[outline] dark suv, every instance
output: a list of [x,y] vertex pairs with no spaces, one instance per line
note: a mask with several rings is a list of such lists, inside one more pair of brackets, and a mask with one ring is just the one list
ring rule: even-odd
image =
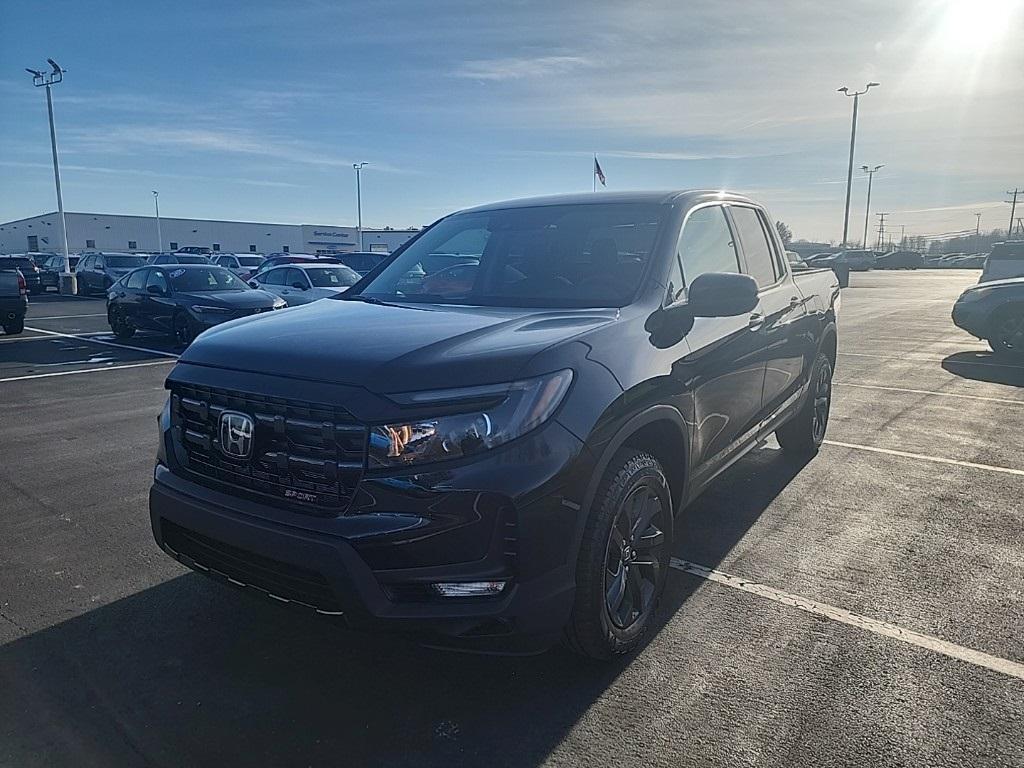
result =
[[[677,514],[720,473],[774,432],[785,450],[811,457],[825,437],[836,351],[837,279],[826,269],[791,274],[772,220],[761,206],[743,197],[715,192],[594,194],[515,201],[460,212],[440,220],[341,297],[221,325],[206,332],[184,352],[166,382],[171,395],[159,419],[159,451],[149,504],[155,538],[167,553],[201,572],[357,626],[415,630],[434,643],[472,649],[525,651],[546,647],[561,637],[585,655],[603,659],[635,648],[648,628],[666,578]],[[467,256],[455,280],[429,276],[422,263],[439,253]]]

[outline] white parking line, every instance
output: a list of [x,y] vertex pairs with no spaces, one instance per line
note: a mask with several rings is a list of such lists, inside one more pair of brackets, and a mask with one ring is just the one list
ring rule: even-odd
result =
[[[11,343],[47,340],[53,343],[59,343],[59,341],[44,335],[36,336],[27,335],[23,336],[19,334],[11,337],[4,336],[0,336],[0,344]],[[92,332],[79,334],[79,336],[98,336],[109,335],[110,331],[99,331],[97,332]],[[26,330],[34,330],[26,327]]]
[[63,316],[54,316],[28,317],[27,319],[31,321],[47,320],[70,319],[89,317],[107,317],[106,313],[97,313],[93,314],[75,314]]
[[830,440],[825,439],[824,443],[833,446],[865,451],[914,459],[983,470],[993,472],[1024,476],[1024,470],[978,463],[933,456],[871,446]]
[[925,390],[855,383],[854,382],[832,382],[837,386],[879,390],[947,397],[993,402],[1020,406],[1024,407],[1024,400],[1017,400],[1002,398]]
[[72,334],[53,331],[26,326],[26,329],[32,331],[58,337],[70,338],[113,347],[147,353],[160,356],[171,357],[177,359],[178,354],[153,349],[121,344],[103,340],[91,338],[85,334]]
[[707,580],[802,610],[808,613],[871,632],[1013,677],[1024,680],[1024,664],[995,656],[861,615],[830,605],[779,590],[769,586],[749,581],[728,573],[678,558],[671,558],[671,567]]
[[[917,357],[886,355],[864,353],[838,352],[839,355],[850,356],[917,362],[945,362],[946,358],[928,357]],[[983,366],[1005,368],[1024,369],[1024,366],[1020,365],[1005,363],[998,363],[983,361],[951,360],[950,363],[956,365],[966,365]]]
[[21,381],[34,379],[65,376],[103,372],[160,365],[166,365],[174,363],[174,360],[159,360],[157,361],[151,361],[121,365],[113,365],[104,367],[66,371],[24,375],[20,376],[4,378],[0,378],[0,383]]

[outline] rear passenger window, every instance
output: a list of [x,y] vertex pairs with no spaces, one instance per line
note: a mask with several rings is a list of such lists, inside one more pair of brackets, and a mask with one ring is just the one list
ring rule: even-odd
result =
[[278,268],[270,270],[262,277],[260,282],[269,285],[284,285],[285,269]]
[[724,211],[719,205],[699,209],[691,213],[685,224],[677,245],[677,258],[681,265],[683,279],[688,285],[701,274],[712,272],[736,273],[740,272],[737,255],[731,231],[725,218]]
[[140,269],[130,274],[126,281],[126,288],[131,289],[141,290],[144,288],[147,274],[149,270]]
[[746,261],[746,272],[755,279],[759,287],[764,287],[775,283],[778,277],[774,255],[761,218],[755,209],[741,206],[731,206],[730,212],[735,223]]

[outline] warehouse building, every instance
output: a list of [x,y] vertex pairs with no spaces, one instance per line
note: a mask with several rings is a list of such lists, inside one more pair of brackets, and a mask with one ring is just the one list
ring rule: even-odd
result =
[[[216,251],[243,253],[291,252],[296,253],[333,253],[360,250],[358,228],[328,225],[281,224],[160,217],[158,232],[156,217],[92,213],[69,213],[65,214],[70,252],[94,250],[122,252],[147,252],[172,251],[184,246],[204,246]],[[0,253],[41,252],[60,252],[62,248],[59,214],[52,212],[38,216],[0,224]],[[418,229],[363,229],[363,250],[390,252],[412,237]]]

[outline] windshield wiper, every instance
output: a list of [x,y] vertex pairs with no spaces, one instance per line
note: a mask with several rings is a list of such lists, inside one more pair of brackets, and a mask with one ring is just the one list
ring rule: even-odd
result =
[[384,306],[392,306],[377,298],[360,294],[348,295],[344,293],[337,297],[339,300],[350,301],[359,301],[370,304]]

